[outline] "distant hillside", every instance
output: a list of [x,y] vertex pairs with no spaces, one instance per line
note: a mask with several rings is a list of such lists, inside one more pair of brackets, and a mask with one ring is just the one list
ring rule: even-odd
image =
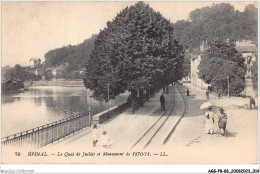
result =
[[76,71],[84,67],[84,66],[92,51],[94,47],[94,42],[97,37],[97,35],[92,35],[92,37],[88,39],[87,39],[82,43],[74,46],[70,45],[48,51],[45,55],[45,61],[46,67],[54,67],[62,65],[67,65],[65,69],[69,72]]
[[236,41],[245,39],[246,40],[251,40],[257,43],[258,27],[258,11],[255,5],[251,4],[247,6],[243,12],[234,9],[234,6],[226,3],[222,3],[220,4],[216,4],[209,7],[205,7],[191,11],[188,20],[184,20],[178,21],[174,24],[173,23],[175,37],[184,47],[192,52],[195,48],[199,46],[202,40],[206,40],[210,42],[218,40],[226,41],[227,39]]

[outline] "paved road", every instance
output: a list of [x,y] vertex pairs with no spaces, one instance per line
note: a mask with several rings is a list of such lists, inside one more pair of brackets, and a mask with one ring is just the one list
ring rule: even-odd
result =
[[[171,139],[171,141],[164,146],[166,151],[170,152],[172,157],[171,160],[172,163],[220,163],[230,164],[245,163],[253,163],[257,161],[257,136],[257,111],[253,110],[235,109],[234,104],[242,104],[243,100],[239,98],[224,98],[216,101],[212,96],[211,101],[216,106],[223,106],[228,116],[228,121],[227,126],[228,132],[225,138],[218,134],[214,134],[212,135],[204,133],[204,111],[199,109],[201,104],[206,101],[205,91],[200,90],[188,84],[186,86],[190,89],[191,93],[190,97],[185,96],[185,91],[182,91],[187,108],[184,116],[174,133]],[[215,107],[214,112],[217,113],[217,107]],[[215,129],[218,127],[216,121]]]

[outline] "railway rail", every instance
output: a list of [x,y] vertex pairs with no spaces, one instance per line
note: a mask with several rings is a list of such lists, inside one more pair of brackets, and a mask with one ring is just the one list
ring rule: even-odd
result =
[[[135,142],[131,148],[132,149],[133,149],[137,147],[143,147],[144,150],[147,146],[149,146],[152,141],[157,134],[160,130],[171,115],[175,105],[175,95],[173,94],[172,93],[171,98],[169,104],[167,107],[166,111],[162,114],[148,130]],[[172,88],[171,90],[173,90]]]

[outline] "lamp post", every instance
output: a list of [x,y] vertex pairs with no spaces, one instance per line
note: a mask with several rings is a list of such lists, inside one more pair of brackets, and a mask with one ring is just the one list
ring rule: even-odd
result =
[[229,75],[227,75],[228,87],[228,98],[230,98],[230,88],[229,79],[230,79]]
[[89,123],[89,126],[93,125],[92,124],[91,108],[88,104],[89,104],[88,99],[88,91],[87,84],[87,80],[85,77],[83,80],[84,85],[86,88],[86,98],[87,96],[86,100],[86,104],[88,108]]
[[89,126],[93,125],[92,124],[91,110],[90,105],[89,107],[88,113],[89,115]]

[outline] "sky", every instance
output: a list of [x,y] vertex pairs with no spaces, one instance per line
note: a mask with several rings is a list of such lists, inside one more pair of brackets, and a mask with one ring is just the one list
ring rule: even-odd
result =
[[[53,49],[59,48],[70,44],[75,45],[81,43],[86,39],[90,38],[94,34],[98,34],[100,30],[105,29],[107,21],[111,21],[121,10],[128,6],[134,5],[137,2],[119,2],[64,2],[10,2],[2,2],[2,19],[1,23],[2,33],[2,43],[1,66],[13,66],[17,64],[24,66],[30,65],[30,58],[41,58],[44,62],[44,54]],[[145,1],[147,3],[156,11],[158,11],[167,19],[174,23],[178,20],[188,19],[189,13],[197,8],[207,7],[220,2],[175,2],[167,1],[163,2]],[[255,2],[236,2],[228,2],[234,6],[236,10],[243,11],[248,4],[257,3]]]

